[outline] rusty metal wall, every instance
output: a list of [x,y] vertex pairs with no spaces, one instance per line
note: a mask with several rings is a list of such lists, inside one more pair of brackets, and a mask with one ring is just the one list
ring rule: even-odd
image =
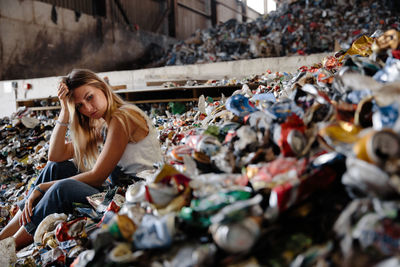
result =
[[[39,0],[41,1],[87,14],[105,16],[107,20],[123,25],[128,26],[131,30],[140,29],[165,35],[173,36],[179,39],[185,39],[189,37],[198,29],[203,29],[212,27],[212,11],[211,9],[212,1],[215,1],[216,7],[216,19],[215,23],[221,23],[233,18],[243,22],[243,2],[236,0]],[[250,19],[255,19],[259,14],[249,11],[246,16]],[[171,22],[170,18],[171,11],[175,13],[175,21]],[[173,30],[171,30],[171,23],[173,24]]]

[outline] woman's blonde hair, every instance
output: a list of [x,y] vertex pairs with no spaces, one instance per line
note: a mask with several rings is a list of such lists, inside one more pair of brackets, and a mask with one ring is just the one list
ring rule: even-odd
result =
[[73,95],[73,91],[77,88],[84,85],[89,85],[99,89],[103,92],[107,100],[107,110],[104,119],[107,124],[114,118],[118,119],[123,126],[123,130],[129,135],[133,132],[132,126],[145,127],[146,131],[148,129],[132,113],[133,107],[122,100],[118,95],[114,93],[111,87],[102,79],[93,72],[86,69],[73,69],[69,75],[61,79],[66,84],[69,90],[68,99],[68,105],[70,117],[70,124],[71,136],[74,149],[74,159],[77,166],[80,171],[87,171],[93,167],[99,154],[98,141],[100,135],[100,125],[99,121],[83,115],[79,111],[75,106]]

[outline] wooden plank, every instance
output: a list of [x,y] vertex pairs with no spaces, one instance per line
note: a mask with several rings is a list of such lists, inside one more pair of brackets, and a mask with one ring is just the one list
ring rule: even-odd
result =
[[[125,101],[128,103],[137,104],[154,103],[159,103],[176,102],[197,102],[199,98],[180,98],[176,99],[161,99],[150,100],[152,99],[147,100],[131,101]],[[219,100],[222,98],[220,97],[213,97],[214,100]]]
[[43,107],[27,107],[31,110],[36,111],[48,110],[52,110],[61,109],[61,106],[47,106]]
[[21,99],[17,99],[16,101],[17,103],[20,102],[38,101],[43,100],[51,100],[58,99],[58,97],[54,96],[55,97],[49,96],[51,97],[37,98],[33,98]]
[[178,17],[177,10],[177,0],[167,0],[169,4],[170,13],[169,14],[168,22],[169,36],[175,38],[177,35],[178,20],[177,17]]
[[127,89],[127,85],[114,85],[116,86],[111,86],[111,88],[115,91],[125,89]]
[[175,90],[186,90],[205,89],[220,89],[231,88],[233,89],[238,88],[238,89],[242,87],[242,85],[231,85],[221,86],[203,85],[199,85],[197,86],[188,86],[168,87],[153,87],[141,88],[122,90],[121,90],[116,93],[124,93],[147,92]]

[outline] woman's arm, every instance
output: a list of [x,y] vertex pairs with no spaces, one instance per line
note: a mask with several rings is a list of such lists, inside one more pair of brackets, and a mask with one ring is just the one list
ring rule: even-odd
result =
[[65,83],[60,83],[58,91],[58,96],[60,101],[61,109],[58,119],[60,123],[56,123],[54,128],[50,139],[50,143],[48,155],[48,159],[51,161],[59,162],[67,160],[72,158],[74,153],[73,147],[72,143],[66,143],[65,138],[67,130],[67,125],[69,121],[69,113],[67,103],[67,95],[69,91]]
[[80,181],[95,187],[98,187],[102,185],[104,181],[114,169],[121,158],[129,141],[128,134],[124,131],[121,122],[117,119],[113,118],[108,126],[108,131],[106,141],[100,154],[92,170],[79,174],[70,178]]

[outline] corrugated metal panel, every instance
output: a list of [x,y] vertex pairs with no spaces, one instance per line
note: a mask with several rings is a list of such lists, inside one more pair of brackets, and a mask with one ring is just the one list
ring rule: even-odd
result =
[[177,31],[177,36],[175,36],[179,39],[185,39],[189,37],[198,29],[205,29],[211,27],[211,19],[198,14],[194,13],[187,9],[182,7],[178,6],[178,12],[177,10],[178,16],[178,23],[176,33]]

